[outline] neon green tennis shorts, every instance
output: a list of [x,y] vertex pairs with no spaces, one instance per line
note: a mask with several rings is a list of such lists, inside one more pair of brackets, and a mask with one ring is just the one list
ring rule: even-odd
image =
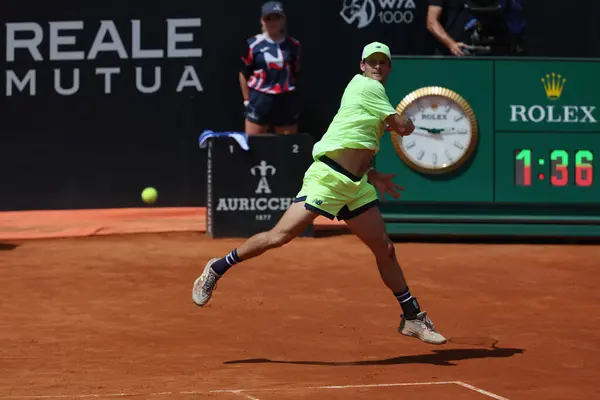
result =
[[366,175],[359,177],[354,175],[329,158],[321,157],[320,161],[314,161],[305,174],[303,180],[303,185],[294,202],[305,201],[305,208],[316,212],[332,220],[336,217],[340,220],[347,220],[357,216],[379,203],[376,191],[372,184],[368,182]]

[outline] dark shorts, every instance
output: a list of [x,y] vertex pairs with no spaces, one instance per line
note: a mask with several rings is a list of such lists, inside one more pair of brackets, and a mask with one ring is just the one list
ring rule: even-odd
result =
[[298,124],[298,97],[295,91],[278,94],[268,94],[253,90],[250,90],[250,94],[249,103],[246,109],[246,118],[251,122],[261,125],[286,126],[292,126]]

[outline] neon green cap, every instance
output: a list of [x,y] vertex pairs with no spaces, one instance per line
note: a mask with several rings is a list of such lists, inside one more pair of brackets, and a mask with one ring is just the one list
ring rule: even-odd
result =
[[371,55],[379,52],[385,54],[391,61],[391,55],[390,50],[388,46],[382,43],[378,42],[372,42],[364,47],[362,54],[362,60],[366,59],[367,58]]

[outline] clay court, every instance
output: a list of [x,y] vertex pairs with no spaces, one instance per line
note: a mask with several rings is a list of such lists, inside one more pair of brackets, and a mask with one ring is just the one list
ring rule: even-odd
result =
[[[424,243],[397,241],[396,246],[412,290],[450,343],[436,347],[397,334],[400,307],[379,278],[372,256],[356,238],[339,229],[321,229],[317,238],[302,238],[234,268],[220,283],[208,308],[197,308],[191,301],[191,286],[208,258],[224,254],[241,243],[241,239],[212,240],[196,229],[193,217],[172,232],[114,229],[116,218],[102,228],[85,231],[83,224],[61,216],[66,234],[39,227],[37,237],[5,213],[0,248],[0,310],[0,397],[4,399],[221,399],[225,400],[324,399],[570,399],[595,398],[600,391],[600,304],[599,245]],[[127,226],[152,225],[151,219],[131,216]]]

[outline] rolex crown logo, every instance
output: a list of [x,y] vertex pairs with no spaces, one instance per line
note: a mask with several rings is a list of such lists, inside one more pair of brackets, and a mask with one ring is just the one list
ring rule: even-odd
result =
[[555,100],[559,99],[565,86],[566,80],[561,74],[554,73],[547,74],[541,79],[546,95],[549,100]]

